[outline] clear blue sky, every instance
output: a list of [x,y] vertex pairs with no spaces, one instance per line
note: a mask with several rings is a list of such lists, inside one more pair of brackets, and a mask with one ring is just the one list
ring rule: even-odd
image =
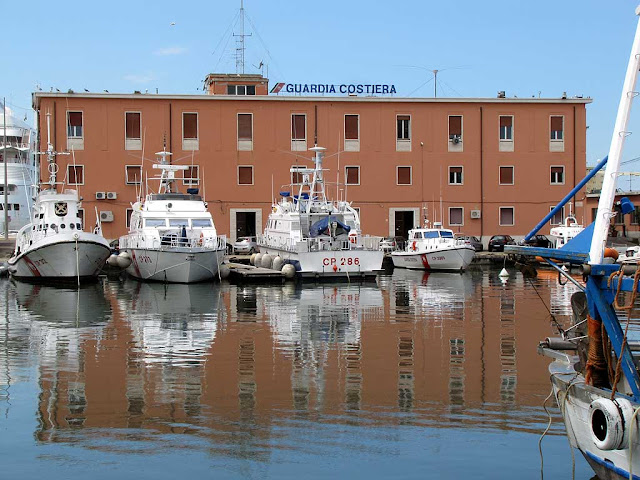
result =
[[[254,73],[260,60],[267,64],[270,83],[371,83],[394,84],[400,96],[433,96],[432,69],[438,69],[438,96],[461,97],[495,97],[498,90],[505,90],[509,97],[558,97],[562,94],[591,96],[593,103],[587,107],[587,164],[593,164],[608,152],[619,97],[637,21],[634,11],[638,0],[597,1],[593,0],[480,1],[474,0],[380,2],[356,0],[327,0],[320,2],[293,0],[269,1],[245,0],[247,42],[245,73]],[[240,27],[230,28],[239,11],[239,0],[221,2],[163,1],[62,2],[37,0],[26,3],[2,1],[3,68],[0,83],[0,93],[17,114],[32,117],[30,95],[38,83],[42,89],[123,92],[143,91],[185,94],[202,93],[202,80],[208,72],[235,72],[233,29],[238,34]],[[637,99],[630,129],[636,133],[628,139],[623,160],[640,156],[640,108]],[[640,161],[627,165],[627,170],[640,171]]]

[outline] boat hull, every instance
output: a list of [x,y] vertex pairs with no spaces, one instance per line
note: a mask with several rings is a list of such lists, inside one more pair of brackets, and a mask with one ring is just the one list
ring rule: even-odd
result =
[[[571,357],[567,356],[568,362],[553,362],[550,367],[552,382],[555,396],[561,411],[570,443],[573,447],[578,448],[600,479],[629,479],[629,448],[622,449],[602,450],[596,446],[591,427],[589,406],[597,399],[610,399],[611,391],[593,387],[584,383],[584,377],[573,369],[573,364],[578,361],[577,357]],[[634,441],[631,454],[633,479],[640,479],[640,445],[638,441],[638,419],[634,427]],[[632,403],[634,409],[639,408],[639,404]]]
[[179,247],[175,248],[157,249],[129,248],[122,250],[128,252],[131,256],[131,263],[126,270],[129,275],[139,280],[156,281],[171,283],[193,283],[214,280],[218,275],[218,271],[224,255],[224,250],[217,250],[198,248]]
[[461,271],[466,269],[474,258],[475,250],[471,247],[464,246],[443,250],[435,250],[427,252],[392,252],[391,256],[394,267],[423,270]]
[[108,244],[103,237],[82,231],[76,241],[73,234],[57,235],[34,243],[31,248],[11,258],[8,262],[10,275],[18,280],[45,281],[54,280],[71,281],[95,279],[102,268],[111,252]]
[[350,279],[360,277],[374,277],[382,271],[383,252],[378,250],[325,250],[306,252],[293,252],[283,249],[260,245],[260,253],[280,256],[285,262],[295,265],[297,274],[304,278],[337,278]]

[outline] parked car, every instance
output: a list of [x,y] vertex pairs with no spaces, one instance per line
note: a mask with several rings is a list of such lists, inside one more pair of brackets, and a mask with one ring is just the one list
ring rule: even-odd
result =
[[527,241],[522,240],[521,244],[523,245],[537,247],[545,248],[549,248],[553,246],[553,242],[547,237],[545,235],[537,234]]
[[493,251],[500,252],[504,251],[504,245],[516,245],[515,240],[509,235],[493,235],[489,241],[488,246],[488,251],[491,252]]
[[385,253],[389,253],[395,250],[402,249],[404,244],[404,238],[400,236],[396,236],[392,237],[386,237],[382,239],[380,245],[380,249]]
[[481,241],[475,236],[460,234],[455,234],[455,238],[457,239],[464,240],[466,244],[472,245],[476,252],[484,251],[483,250],[483,245]]
[[256,241],[256,237],[249,236],[247,237],[241,237],[234,243],[233,248],[235,254],[250,254],[257,253],[259,250],[258,245]]

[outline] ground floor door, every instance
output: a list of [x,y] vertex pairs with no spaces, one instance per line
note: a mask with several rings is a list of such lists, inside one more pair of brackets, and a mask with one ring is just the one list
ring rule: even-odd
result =
[[256,212],[252,211],[243,211],[239,212],[236,212],[236,238],[244,237],[249,236],[256,236]]
[[408,231],[414,227],[414,210],[395,210],[395,231],[394,235],[403,237],[406,240],[408,237]]

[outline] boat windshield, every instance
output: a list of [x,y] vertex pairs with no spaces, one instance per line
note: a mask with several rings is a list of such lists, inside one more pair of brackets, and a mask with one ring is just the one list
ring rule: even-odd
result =
[[169,219],[169,226],[172,227],[179,227],[186,226],[189,224],[188,219],[184,218],[179,219],[175,219],[171,218],[173,219]]
[[439,236],[439,232],[437,231],[426,231],[428,232],[424,232],[424,238],[438,238]]
[[440,234],[441,237],[444,238],[452,238],[454,237],[452,232],[450,231],[441,231]]
[[418,239],[422,238],[422,232],[414,232],[414,236],[413,237],[414,239]]
[[192,227],[212,227],[212,223],[210,219],[192,219]]
[[165,226],[165,219],[159,218],[147,218],[149,219],[145,219],[144,223],[145,227],[156,227]]

